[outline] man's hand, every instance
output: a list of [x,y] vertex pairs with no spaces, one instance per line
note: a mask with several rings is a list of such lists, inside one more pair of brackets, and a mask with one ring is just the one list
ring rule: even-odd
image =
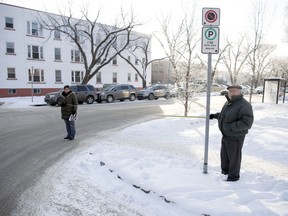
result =
[[216,114],[210,114],[209,117],[209,119],[213,119],[216,118],[215,115]]

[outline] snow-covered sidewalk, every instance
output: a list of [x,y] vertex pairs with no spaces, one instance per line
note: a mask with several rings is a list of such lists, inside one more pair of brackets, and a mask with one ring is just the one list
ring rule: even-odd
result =
[[[221,215],[249,215],[253,216],[274,215],[288,215],[288,130],[287,125],[288,119],[287,104],[271,104],[253,103],[255,121],[253,126],[246,138],[243,149],[243,158],[240,182],[224,182],[219,167],[220,133],[218,129],[216,120],[210,120],[209,153],[208,175],[202,173],[203,166],[205,127],[205,118],[164,118],[140,124],[118,131],[108,131],[80,142],[81,148],[75,150],[75,155],[65,158],[47,172],[34,188],[30,188],[23,194],[19,206],[14,215],[64,215],[90,215],[109,216],[115,215],[180,216],[209,215],[214,216]],[[162,106],[163,113],[169,115],[176,114],[181,115],[181,107],[178,103],[172,106]],[[224,97],[214,96],[210,99],[213,106],[211,110],[217,111],[222,105]],[[203,116],[206,111],[202,110],[192,116]],[[204,96],[198,100],[205,100]]]

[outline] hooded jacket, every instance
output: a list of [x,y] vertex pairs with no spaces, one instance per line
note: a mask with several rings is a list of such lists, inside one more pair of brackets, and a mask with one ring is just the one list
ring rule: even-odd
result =
[[77,98],[74,92],[70,91],[66,94],[64,90],[60,95],[59,99],[59,103],[58,103],[61,107],[61,118],[64,119],[69,119],[69,118],[71,114],[75,114],[77,112],[77,108],[78,102]]
[[248,131],[252,126],[254,119],[253,110],[251,105],[247,100],[243,98],[243,94],[238,96],[234,96],[225,103],[220,113],[217,113],[218,122],[218,126],[223,136],[237,139],[237,138],[245,136],[248,132]]

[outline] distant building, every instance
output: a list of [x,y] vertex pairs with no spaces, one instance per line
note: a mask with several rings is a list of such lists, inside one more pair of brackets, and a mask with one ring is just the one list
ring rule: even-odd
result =
[[[0,3],[0,65],[0,97],[23,96],[28,96],[32,94],[32,83],[34,95],[42,95],[52,91],[58,90],[67,84],[79,84],[83,79],[85,71],[84,66],[83,59],[80,52],[76,48],[74,42],[61,35],[60,32],[52,32],[44,30],[37,21],[38,14],[46,14],[46,12],[38,11],[26,8]],[[138,88],[142,88],[142,80],[135,70],[121,58],[117,57],[107,65],[88,82],[97,88],[101,88],[106,83],[128,83]],[[141,68],[134,55],[130,56],[128,51],[121,53],[136,64],[135,66]],[[151,83],[151,67],[147,72],[147,83]],[[142,59],[143,53],[135,53],[138,59]],[[86,55],[90,55],[89,51]]]
[[156,83],[170,84],[172,80],[170,78],[171,68],[172,68],[170,64],[169,60],[160,60],[152,63],[152,67],[151,71],[152,75],[152,82],[153,84]]

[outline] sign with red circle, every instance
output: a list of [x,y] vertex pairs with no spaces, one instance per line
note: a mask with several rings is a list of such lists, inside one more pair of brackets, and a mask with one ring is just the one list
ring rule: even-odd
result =
[[220,24],[220,9],[218,8],[203,8],[202,11],[202,25],[205,26],[219,26]]

